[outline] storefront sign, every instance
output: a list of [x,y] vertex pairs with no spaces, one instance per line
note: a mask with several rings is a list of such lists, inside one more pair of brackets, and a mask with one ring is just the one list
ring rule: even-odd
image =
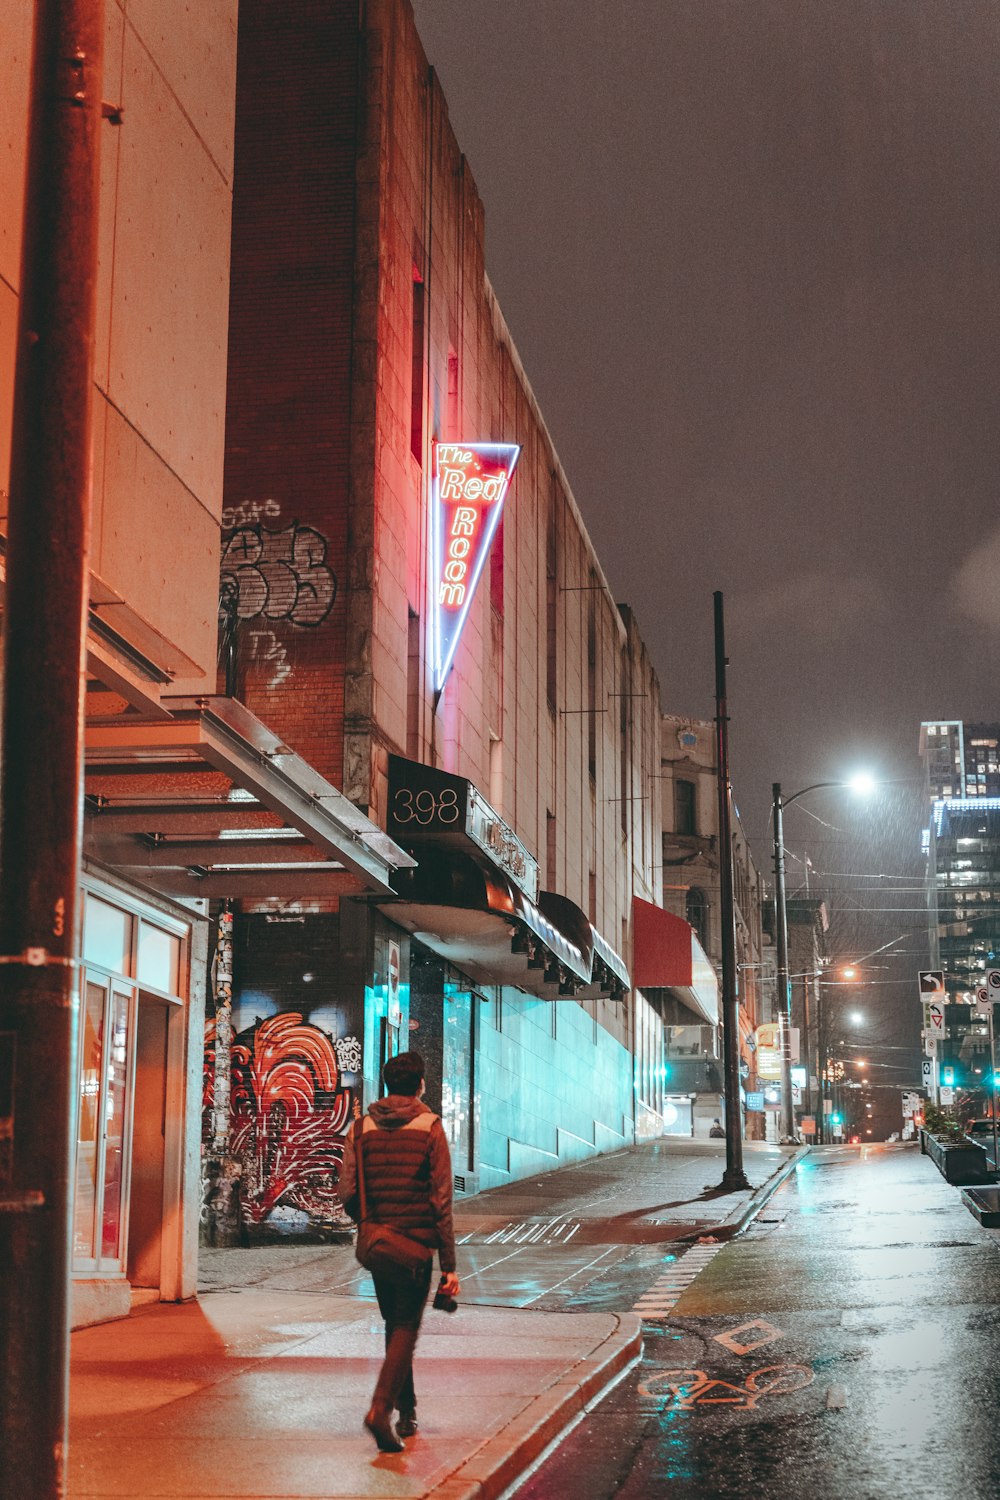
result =
[[389,1025],[398,1027],[401,1023],[400,978],[400,944],[396,941],[391,939],[388,943],[387,970],[387,1017]]
[[467,615],[500,519],[503,503],[520,451],[519,445],[498,443],[443,444],[434,444],[431,507],[432,658],[435,690],[440,693],[447,678]]
[[539,880],[538,864],[514,832],[470,784],[467,825],[467,833],[515,882],[533,900],[537,900]]
[[[761,1080],[778,1081],[782,1076],[781,1037],[781,1026],[777,1023],[768,1023],[758,1027],[756,1035],[757,1045],[757,1073]],[[789,1029],[790,1057],[793,1064],[799,1061],[799,1029],[794,1027]]]
[[481,850],[533,901],[537,900],[539,887],[539,867],[537,861],[514,832],[468,780],[401,757],[390,756],[387,833],[405,847],[428,838],[441,841],[442,836],[457,835],[458,841],[467,840]]
[[762,1092],[748,1092],[745,1097],[746,1099],[746,1108],[748,1112],[763,1112],[764,1108],[764,1096]]

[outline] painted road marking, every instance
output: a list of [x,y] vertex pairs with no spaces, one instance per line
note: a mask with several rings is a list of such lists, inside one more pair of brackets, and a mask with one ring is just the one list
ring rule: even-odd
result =
[[633,1305],[633,1310],[649,1321],[666,1318],[679,1298],[687,1289],[714,1256],[724,1247],[721,1242],[709,1245],[699,1244],[690,1248],[646,1289]]
[[841,1385],[833,1385],[828,1388],[826,1399],[826,1405],[828,1409],[843,1409],[847,1407],[848,1402],[846,1389]]
[[[714,1340],[738,1355],[745,1355],[779,1338],[784,1337],[784,1332],[762,1319],[758,1319],[732,1328],[724,1333],[713,1336]],[[749,1341],[737,1340],[736,1335],[758,1329],[760,1336]]]
[[788,1394],[805,1388],[813,1382],[814,1374],[807,1366],[777,1365],[760,1368],[750,1374],[741,1386],[709,1376],[702,1370],[665,1370],[649,1377],[638,1386],[639,1394],[646,1397],[666,1397],[668,1404],[679,1410],[692,1410],[695,1406],[725,1404],[737,1406],[743,1409],[754,1409],[765,1396]]

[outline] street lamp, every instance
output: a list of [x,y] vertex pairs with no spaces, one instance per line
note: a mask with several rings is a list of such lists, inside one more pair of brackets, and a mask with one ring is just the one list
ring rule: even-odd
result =
[[775,885],[777,968],[777,996],[781,1037],[781,1096],[780,1135],[787,1142],[796,1141],[791,1078],[791,1033],[792,1011],[788,956],[788,941],[783,824],[783,810],[807,793],[824,788],[845,787],[863,794],[874,789],[875,781],[868,773],[860,773],[846,780],[827,781],[811,784],[786,797],[782,796],[781,784],[777,782],[772,785],[773,845]]

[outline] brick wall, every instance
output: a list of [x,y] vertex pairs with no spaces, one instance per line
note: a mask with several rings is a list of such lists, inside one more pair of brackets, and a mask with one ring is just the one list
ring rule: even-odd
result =
[[358,66],[356,6],[319,0],[288,6],[278,0],[244,0],[240,7],[222,589],[237,600],[239,697],[336,785],[342,783],[353,276],[355,241],[354,187]]

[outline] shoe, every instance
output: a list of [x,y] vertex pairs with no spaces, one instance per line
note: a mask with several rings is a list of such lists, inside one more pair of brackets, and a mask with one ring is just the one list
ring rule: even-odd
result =
[[414,1436],[419,1428],[415,1411],[405,1411],[401,1410],[396,1425],[396,1432],[400,1438],[409,1438]]
[[393,1427],[390,1413],[372,1407],[364,1418],[364,1425],[372,1435],[380,1452],[389,1453],[400,1453],[404,1451],[403,1445],[399,1440]]

